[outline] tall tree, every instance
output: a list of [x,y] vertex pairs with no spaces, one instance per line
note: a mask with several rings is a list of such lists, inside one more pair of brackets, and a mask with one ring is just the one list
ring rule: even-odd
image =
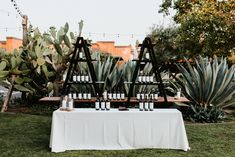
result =
[[180,25],[177,40],[177,44],[181,49],[187,53],[191,53],[196,55],[199,53],[211,56],[215,55],[220,56],[228,56],[234,52],[235,50],[235,0],[178,0],[174,1],[170,0],[165,0],[160,7],[159,12],[169,15],[169,9],[172,8],[176,10],[176,13],[174,17],[174,21]]

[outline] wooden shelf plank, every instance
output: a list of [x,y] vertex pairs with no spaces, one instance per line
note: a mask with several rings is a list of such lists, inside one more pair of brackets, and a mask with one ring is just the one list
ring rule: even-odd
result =
[[[45,97],[43,98],[42,98],[38,101],[45,102],[58,102],[62,99],[59,97]],[[177,99],[174,97],[167,97],[168,102],[190,102],[187,98],[183,97],[182,97],[178,99]],[[86,99],[85,101],[84,99],[80,100],[76,99],[74,100],[75,102],[84,103],[94,103],[96,101],[96,97],[93,97],[89,100]],[[123,102],[127,102],[127,98],[123,99],[125,100],[111,100],[111,102],[116,102],[114,103]],[[136,103],[140,101],[135,98],[137,97],[132,97],[130,100],[131,103]],[[157,102],[161,103],[159,102],[164,102],[164,98],[163,97],[159,97],[158,100],[154,100],[154,102],[158,103]]]

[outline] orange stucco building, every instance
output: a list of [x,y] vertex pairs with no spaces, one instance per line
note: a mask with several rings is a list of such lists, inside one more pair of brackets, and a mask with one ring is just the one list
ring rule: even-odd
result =
[[14,37],[6,37],[6,41],[0,41],[0,48],[2,48],[6,50],[6,51],[10,53],[13,52],[14,49],[18,49],[21,45],[22,47],[22,39],[21,39]]
[[[133,55],[133,51],[131,45],[123,46],[116,46],[114,41],[99,41],[95,43],[92,43],[92,50],[95,51],[100,51],[106,53],[108,53],[116,57],[121,57],[125,60],[129,60]],[[17,38],[13,37],[8,37],[7,36],[6,41],[0,41],[0,48],[6,49],[6,51],[10,53],[13,52],[14,49],[18,49],[21,45],[22,47],[22,39]]]
[[92,43],[92,50],[97,51],[95,50],[100,51],[111,54],[116,57],[116,56],[121,57],[125,60],[129,60],[133,55],[133,51],[131,45],[125,46],[115,46],[115,42],[113,41],[99,41],[95,43]]

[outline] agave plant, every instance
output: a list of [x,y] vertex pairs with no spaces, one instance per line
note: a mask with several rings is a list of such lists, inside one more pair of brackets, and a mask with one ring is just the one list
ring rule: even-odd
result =
[[[95,72],[96,73],[97,81],[101,82],[105,82],[99,84],[99,89],[103,91],[106,89],[107,90],[111,90],[112,87],[110,87],[110,74],[111,74],[113,69],[116,64],[114,58],[111,56],[107,55],[103,55],[101,53],[97,52],[93,53],[93,56],[97,61],[93,63]],[[102,59],[101,56],[101,54],[102,55]]]
[[232,96],[235,92],[235,69],[234,65],[229,68],[227,64],[226,58],[216,59],[215,57],[212,63],[208,58],[203,58],[199,55],[199,59],[195,59],[195,65],[193,66],[186,60],[187,68],[181,65],[177,65],[182,74],[182,80],[181,80],[183,84],[182,88],[184,88],[187,96],[192,102],[194,106],[200,107],[206,109],[209,107],[213,106],[217,108],[222,109],[228,106],[235,104],[235,102],[229,102]]

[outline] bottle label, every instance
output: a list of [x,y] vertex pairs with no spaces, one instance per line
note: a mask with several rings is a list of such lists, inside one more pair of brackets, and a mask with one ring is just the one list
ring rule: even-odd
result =
[[73,109],[73,100],[72,100],[70,101],[69,101],[68,105],[68,109],[71,110]]
[[157,100],[158,100],[158,94],[154,94],[154,99]]
[[113,93],[113,99],[116,99],[116,93]]
[[142,112],[143,108],[143,102],[139,102],[139,108]]
[[112,93],[109,93],[108,96],[111,101],[112,99]]
[[91,93],[88,93],[87,95],[87,99],[91,99]]
[[77,81],[76,76],[73,76],[73,82],[76,82]]
[[105,108],[105,102],[101,102],[101,109],[104,110]]
[[145,84],[146,80],[146,76],[143,76],[142,79],[142,80]]
[[145,102],[144,105],[145,110],[148,110],[149,108],[149,103],[147,102]]
[[87,74],[85,77],[85,81],[88,82],[89,82],[89,76]]
[[153,82],[153,76],[150,76],[149,81],[152,82]]
[[117,93],[117,99],[121,99],[121,97],[120,93]]
[[138,79],[139,82],[142,82],[142,76],[139,76]]
[[82,93],[79,93],[78,96],[79,99],[82,99]]
[[79,52],[79,58],[82,59],[83,57],[83,56],[82,52]]
[[99,110],[100,106],[100,104],[97,100],[97,102],[95,102],[95,106],[96,110]]
[[146,76],[146,81],[147,83],[150,82],[150,77],[148,76]]
[[81,76],[81,81],[84,82],[85,80],[85,76]]
[[141,96],[140,100],[141,99],[144,99],[144,95],[146,94],[142,93]]
[[147,94],[145,94],[146,99],[149,99],[149,95]]
[[149,59],[150,58],[149,53],[146,53],[145,55],[146,59]]
[[67,107],[67,101],[66,100],[62,100],[62,109],[66,109]]
[[77,82],[80,82],[81,81],[80,77],[81,78],[79,74],[77,77]]
[[77,99],[77,97],[76,93],[73,93],[73,99]]
[[110,110],[110,102],[108,100],[106,103],[106,109],[109,110]]
[[124,100],[125,98],[125,94],[123,93],[121,93],[121,99]]
[[152,110],[154,109],[154,104],[155,103],[151,102],[149,104],[149,109]]
[[104,99],[107,100],[107,91],[104,91],[103,96]]
[[83,93],[83,99],[87,99],[87,93]]
[[137,93],[137,100],[140,100],[140,95],[141,94]]

